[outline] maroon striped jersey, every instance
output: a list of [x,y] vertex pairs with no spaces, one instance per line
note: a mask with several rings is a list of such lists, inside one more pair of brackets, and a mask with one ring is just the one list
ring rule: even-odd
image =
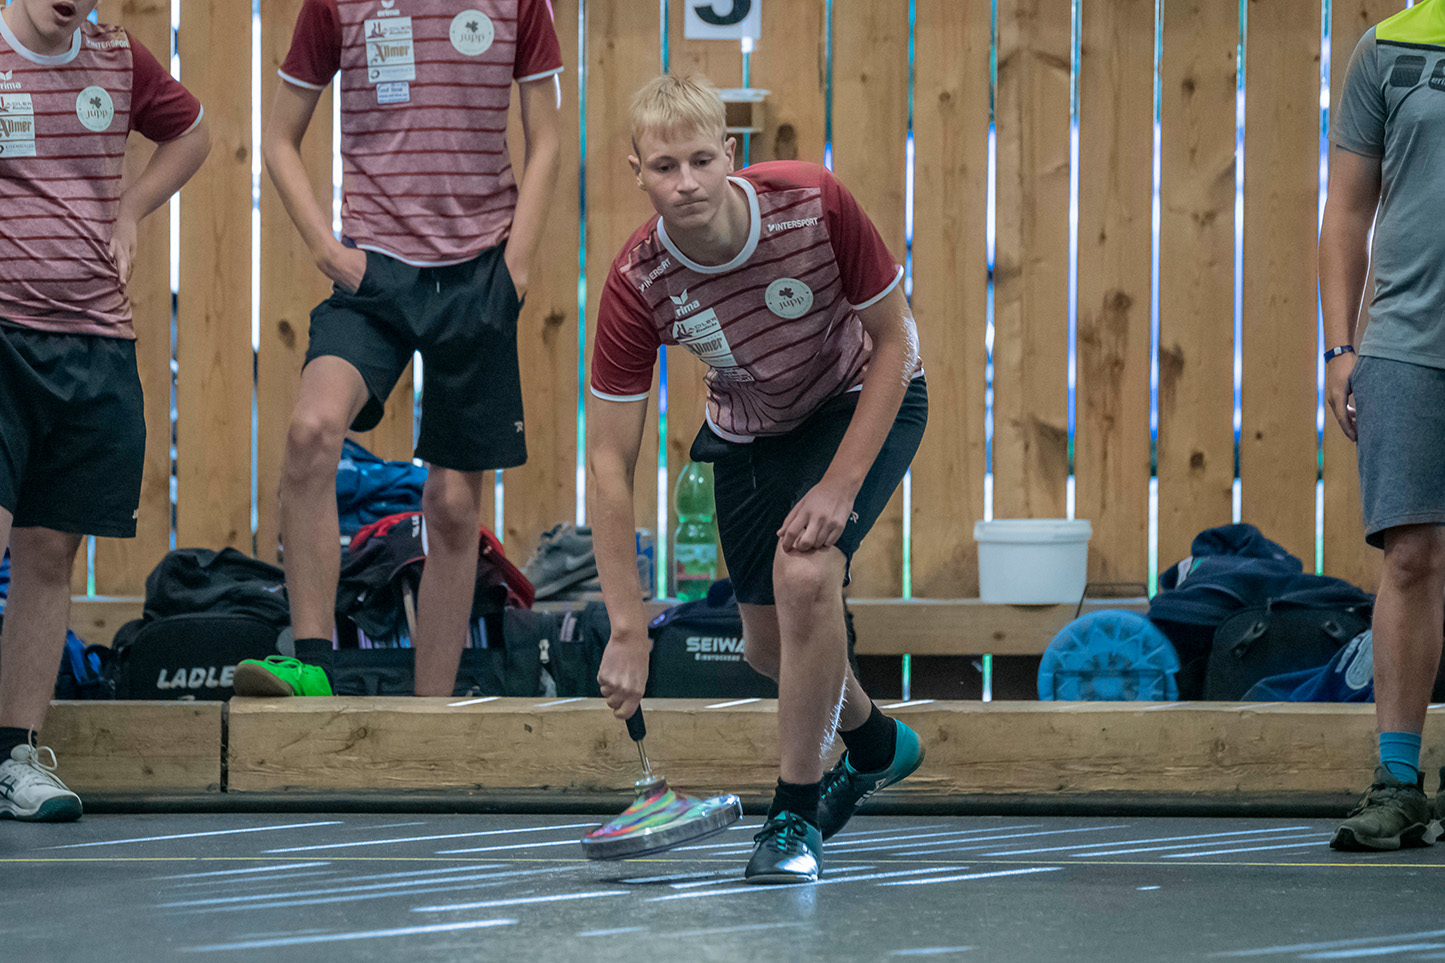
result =
[[305,0],[280,77],[298,86],[322,90],[340,70],[343,237],[356,245],[421,267],[462,263],[508,238],[517,195],[506,139],[511,84],[545,80],[562,71],[561,55],[547,0]]
[[693,262],[676,247],[656,215],[631,236],[613,263],[601,295],[590,390],[604,400],[633,401],[647,398],[659,345],[683,345],[710,367],[705,377],[707,422],[723,438],[738,441],[790,431],[832,397],[860,387],[872,347],[857,312],[879,301],[896,286],[903,273],[869,218],[846,188],[823,167],[799,162],[767,162],[748,167],[729,179],[747,195],[750,231],[743,249],[726,265],[708,266]]
[[109,247],[122,191],[122,173],[127,136],[132,129],[157,143],[175,139],[200,122],[201,106],[145,48],[119,27],[85,23],[76,31],[69,51],[56,55],[41,55],[26,49],[0,17],[0,322],[42,331],[133,338],[131,306]]

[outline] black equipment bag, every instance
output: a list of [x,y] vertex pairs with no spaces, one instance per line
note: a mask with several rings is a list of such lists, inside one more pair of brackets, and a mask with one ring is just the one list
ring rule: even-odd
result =
[[276,654],[277,627],[273,624],[246,614],[187,613],[151,620],[135,620],[121,627],[114,643],[115,658],[113,668],[116,698],[152,700],[227,700],[235,693],[232,680],[235,666],[240,660]]
[[1284,597],[1236,612],[1219,625],[1214,635],[1205,675],[1203,699],[1214,701],[1239,701],[1257,681],[1279,674],[1324,666],[1354,637],[1370,627],[1372,604],[1365,602],[1352,605],[1325,606],[1301,604]]
[[705,599],[682,603],[658,615],[649,626],[652,648],[646,696],[650,698],[777,698],[777,684],[755,671],[745,660],[742,623],[737,603],[729,580],[723,579],[714,583]]

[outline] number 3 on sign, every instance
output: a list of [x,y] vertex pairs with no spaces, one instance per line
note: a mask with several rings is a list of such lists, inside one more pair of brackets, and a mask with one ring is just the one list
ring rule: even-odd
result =
[[757,40],[761,37],[761,0],[688,0],[685,4],[685,23],[684,36],[689,39],[721,39],[740,40],[746,38]]

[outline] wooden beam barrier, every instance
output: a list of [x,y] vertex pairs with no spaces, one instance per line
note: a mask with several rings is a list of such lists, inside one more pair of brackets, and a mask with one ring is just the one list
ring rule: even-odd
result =
[[[1373,705],[1174,703],[987,703],[942,701],[899,705],[889,710],[918,731],[927,749],[926,763],[913,777],[886,793],[888,806],[965,807],[994,800],[1045,806],[1089,798],[1118,804],[1229,804],[1342,805],[1359,791],[1375,762]],[[639,774],[636,755],[623,726],[611,718],[599,700],[298,699],[232,701],[229,716],[229,793],[404,794],[410,792],[489,796],[540,792],[551,797],[625,795]],[[776,785],[776,703],[772,701],[652,700],[647,703],[650,757],[672,784],[695,792],[728,790],[757,801]],[[1427,720],[1425,768],[1431,770],[1445,761],[1445,711],[1434,709]]]
[[84,800],[115,795],[167,797],[218,794],[222,791],[223,718],[225,705],[217,702],[62,701],[52,703],[41,734],[42,742],[54,750],[60,766],[59,774]]

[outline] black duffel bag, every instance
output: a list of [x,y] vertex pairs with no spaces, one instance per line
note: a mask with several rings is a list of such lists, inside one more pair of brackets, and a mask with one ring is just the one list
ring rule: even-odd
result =
[[1368,601],[1332,605],[1310,604],[1320,600],[1318,591],[1271,599],[1263,605],[1245,608],[1228,617],[1216,628],[1205,674],[1203,699],[1214,701],[1239,701],[1256,682],[1271,676],[1324,666],[1353,638],[1370,627],[1372,604]]

